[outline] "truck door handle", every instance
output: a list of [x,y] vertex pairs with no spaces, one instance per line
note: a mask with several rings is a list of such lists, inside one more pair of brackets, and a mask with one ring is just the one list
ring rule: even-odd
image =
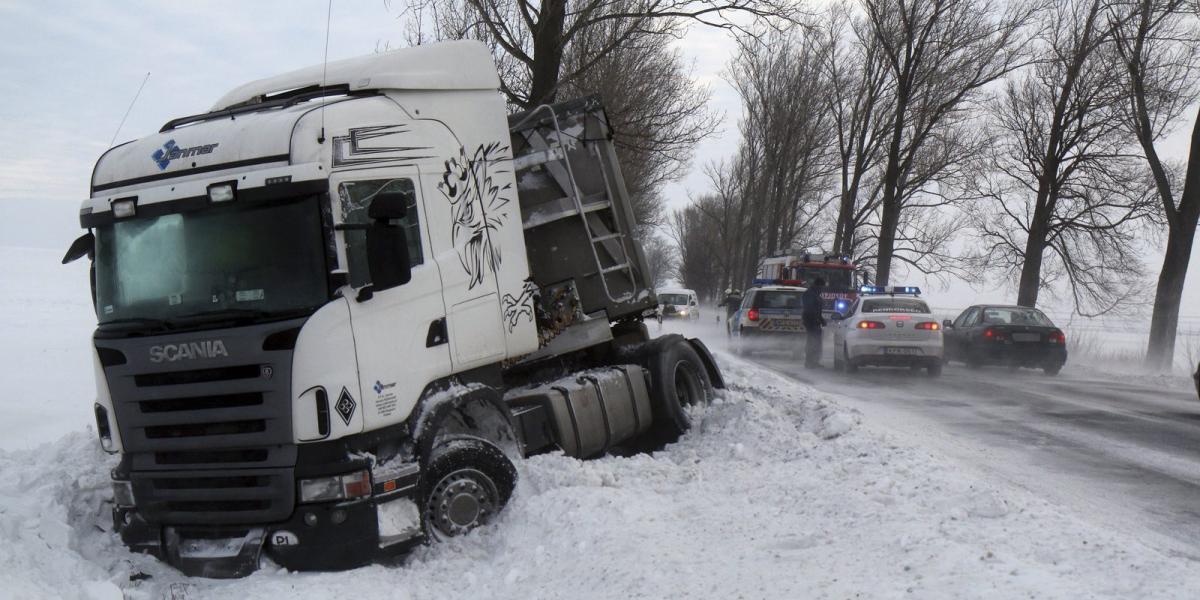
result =
[[448,343],[448,337],[446,331],[446,321],[444,317],[430,323],[427,334],[426,343],[427,348],[433,347]]

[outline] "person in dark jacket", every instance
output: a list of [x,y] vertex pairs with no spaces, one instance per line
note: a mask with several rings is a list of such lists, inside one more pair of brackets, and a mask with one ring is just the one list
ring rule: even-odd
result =
[[802,295],[802,318],[806,331],[806,344],[805,367],[810,368],[818,367],[822,350],[822,329],[825,324],[825,320],[822,313],[822,301],[821,294],[826,286],[823,278],[817,277]]

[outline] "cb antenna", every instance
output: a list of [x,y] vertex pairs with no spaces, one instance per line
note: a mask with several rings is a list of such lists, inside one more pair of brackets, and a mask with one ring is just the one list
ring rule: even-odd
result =
[[[328,0],[326,30],[325,44],[322,73],[321,89],[324,91],[326,80],[330,27],[332,3],[333,0]],[[326,102],[323,97],[321,109],[321,127],[320,134],[317,140],[319,144],[325,142],[325,128],[324,111]]]
[[111,139],[109,147],[112,147],[118,135],[138,98],[149,78],[151,73],[147,72],[138,90],[126,111]]

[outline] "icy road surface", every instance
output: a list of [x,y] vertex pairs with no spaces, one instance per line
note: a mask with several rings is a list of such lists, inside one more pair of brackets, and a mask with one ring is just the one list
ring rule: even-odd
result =
[[[1071,363],[1055,378],[1026,368],[1013,372],[1003,367],[970,369],[956,363],[947,367],[939,379],[903,369],[861,368],[853,376],[832,371],[831,349],[826,349],[823,369],[807,370],[783,353],[759,352],[748,358],[791,378],[835,395],[837,403],[860,410],[868,421],[926,447],[935,448],[1054,501],[1067,504],[1166,550],[1200,560],[1200,402],[1189,382],[1179,385],[1179,378],[1125,375]],[[725,347],[723,330],[693,327],[694,332],[718,347]]]

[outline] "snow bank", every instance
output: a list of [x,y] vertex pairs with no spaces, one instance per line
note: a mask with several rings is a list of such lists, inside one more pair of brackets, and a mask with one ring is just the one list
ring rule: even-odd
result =
[[559,455],[543,455],[520,463],[521,479],[511,504],[495,524],[459,540],[418,550],[402,565],[368,567],[344,573],[296,574],[268,568],[237,582],[189,579],[145,557],[128,554],[109,531],[107,471],[113,460],[98,450],[91,432],[73,434],[36,450],[0,454],[0,578],[7,583],[0,595],[24,598],[199,598],[355,597],[360,598],[782,598],[786,597],[957,598],[1193,597],[1200,584],[1193,562],[1165,555],[1061,513],[1055,506],[1013,490],[990,486],[948,461],[869,430],[857,412],[842,409],[813,390],[745,362],[719,354],[730,387],[713,406],[696,412],[698,427],[679,442],[653,455],[580,461]]

